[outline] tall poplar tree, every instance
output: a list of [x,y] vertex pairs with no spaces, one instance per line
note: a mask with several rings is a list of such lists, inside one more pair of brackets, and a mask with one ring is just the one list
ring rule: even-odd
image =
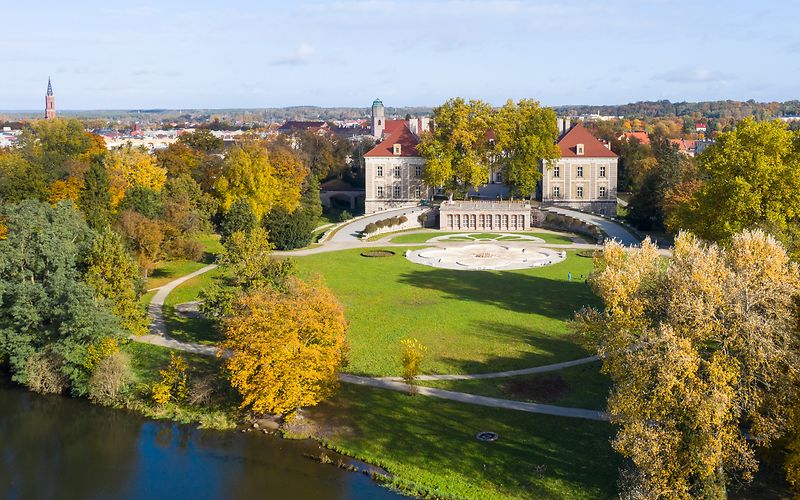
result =
[[111,198],[109,177],[101,157],[93,161],[84,176],[84,186],[79,195],[78,204],[81,210],[84,214],[86,220],[90,227],[96,230],[100,230],[108,226],[110,222],[111,210]]

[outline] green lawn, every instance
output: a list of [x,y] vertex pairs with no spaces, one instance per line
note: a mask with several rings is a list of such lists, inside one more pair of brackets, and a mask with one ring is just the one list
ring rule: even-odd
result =
[[197,270],[203,267],[214,260],[216,256],[222,251],[222,245],[217,234],[201,234],[195,236],[194,239],[203,245],[205,254],[201,262],[185,260],[166,260],[159,263],[149,276],[146,285],[146,289],[151,289],[159,287],[173,280]]
[[560,406],[600,410],[605,410],[607,396],[611,387],[611,380],[600,372],[600,361],[551,372],[514,377],[489,379],[445,381],[420,381],[419,385],[498,398],[549,404]]
[[163,261],[153,270],[148,278],[146,285],[146,289],[151,289],[163,286],[163,285],[180,277],[195,271],[207,265],[207,263],[184,260],[174,260],[170,261]]
[[[511,240],[515,239],[512,235],[521,235],[539,237],[549,244],[569,244],[573,243],[570,235],[542,232],[501,233],[477,233],[468,236],[463,232],[437,232],[426,232],[398,235],[391,239],[391,243],[407,244],[416,243],[424,243],[436,237],[447,236],[452,236],[447,240],[454,241],[465,241],[477,239],[492,239]],[[507,234],[511,236],[501,237],[501,235]]]
[[[317,435],[334,448],[383,467],[395,477],[394,482],[408,492],[422,497],[487,499],[528,498],[614,498],[619,459],[608,444],[613,428],[605,422],[555,417],[469,405],[371,388],[345,385],[332,400],[304,411],[305,415],[319,424]],[[501,436],[496,442],[478,442],[474,436],[481,431],[495,431]]]
[[203,318],[190,318],[177,313],[174,309],[176,305],[197,300],[201,290],[215,282],[220,282],[224,280],[223,272],[220,267],[189,280],[179,286],[168,295],[163,306],[163,312],[169,335],[180,341],[195,342],[206,344],[215,344],[222,340],[220,333],[216,330],[210,320]]
[[[599,305],[588,285],[579,280],[580,275],[588,276],[592,265],[591,259],[579,258],[570,251],[565,262],[537,269],[499,272],[475,272],[438,269],[412,263],[403,257],[401,249],[394,248],[395,256],[384,258],[366,258],[359,255],[362,250],[332,252],[297,258],[298,269],[307,277],[319,274],[343,304],[350,327],[351,352],[348,372],[369,375],[398,375],[400,371],[400,339],[415,337],[428,347],[423,368],[424,373],[475,373],[528,367],[579,358],[587,354],[570,335],[565,323],[581,305]],[[567,283],[568,271],[575,279]]]

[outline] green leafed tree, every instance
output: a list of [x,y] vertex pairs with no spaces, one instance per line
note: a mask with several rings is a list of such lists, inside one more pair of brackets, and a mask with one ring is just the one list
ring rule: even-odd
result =
[[6,205],[0,211],[8,230],[7,238],[0,241],[0,356],[6,359],[14,380],[35,389],[50,392],[60,392],[68,387],[73,394],[82,395],[87,392],[90,373],[85,364],[90,348],[106,338],[119,338],[122,332],[117,319],[102,302],[95,299],[93,290],[84,280],[82,271],[94,234],[71,202],[63,202],[54,207],[42,202],[28,200],[16,205]]
[[84,185],[79,195],[78,205],[83,213],[89,226],[96,230],[100,230],[108,226],[111,218],[111,202],[110,183],[108,174],[101,158],[93,161],[84,176]]
[[489,164],[490,148],[487,133],[491,128],[492,110],[490,105],[477,99],[467,102],[461,98],[455,98],[434,109],[435,128],[433,132],[423,134],[417,149],[427,162],[422,176],[428,186],[443,188],[446,193],[464,198],[472,188],[486,184],[489,179]]
[[33,164],[28,161],[19,153],[6,153],[0,152],[0,202],[9,203],[16,203],[26,199],[46,200],[48,196],[46,178],[39,164]]
[[719,135],[715,144],[704,151],[698,158],[699,169],[704,181],[690,199],[676,210],[671,219],[671,230],[688,229],[707,239],[728,242],[733,235],[745,229],[762,227],[777,233],[789,230],[790,226],[800,224],[800,132],[790,130],[782,122],[758,122],[746,118],[733,130]]
[[121,319],[121,325],[133,334],[143,334],[147,332],[147,319],[143,308],[139,305],[142,289],[141,273],[137,265],[126,250],[122,238],[115,232],[107,230],[96,237],[89,252],[87,261],[86,282],[93,287],[96,297],[106,301],[111,305],[111,310]]
[[549,108],[542,108],[536,100],[524,99],[516,103],[510,100],[493,115],[492,127],[495,138],[494,146],[495,168],[501,168],[504,173],[504,178],[518,196],[530,197],[534,195],[541,176],[541,165],[550,163],[560,157],[560,151],[556,143],[558,136],[555,112]]

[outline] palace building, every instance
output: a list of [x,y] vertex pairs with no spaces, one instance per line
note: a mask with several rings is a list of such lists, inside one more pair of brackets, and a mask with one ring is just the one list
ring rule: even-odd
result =
[[[537,197],[543,207],[563,207],[611,215],[616,214],[618,156],[605,144],[596,138],[580,123],[570,127],[569,119],[560,119],[559,124],[560,136],[557,143],[562,157],[549,165],[539,165],[542,175]],[[430,129],[433,122],[428,118],[418,118],[407,120],[386,120],[383,102],[377,99],[373,102],[371,133],[380,142],[365,155],[365,210],[367,214],[395,208],[412,207],[433,196],[435,190],[424,184],[422,176],[426,163],[415,148],[420,143],[419,134]],[[522,230],[530,224],[531,217],[522,217],[516,213],[518,207],[509,207],[499,204],[484,213],[484,224],[480,223],[480,214],[471,211],[451,213],[452,219],[445,218],[439,222],[449,228],[473,229],[492,228],[498,224],[496,211],[500,211],[499,227]],[[490,184],[470,193],[472,199],[498,202],[508,198],[509,187],[504,184],[501,172],[491,172]],[[443,207],[439,210],[452,211],[454,207]],[[488,218],[490,211],[493,215],[490,223]]]
[[48,84],[46,93],[45,106],[45,119],[50,120],[56,118],[56,112],[55,107],[54,96],[51,83],[50,78],[48,78]]

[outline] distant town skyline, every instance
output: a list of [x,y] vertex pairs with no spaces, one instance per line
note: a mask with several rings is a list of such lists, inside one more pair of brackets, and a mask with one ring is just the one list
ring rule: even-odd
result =
[[497,105],[509,98],[533,97],[546,105],[615,104],[645,100],[700,101],[720,99],[782,101],[800,98],[800,36],[792,24],[800,15],[800,5],[767,0],[756,4],[740,0],[717,2],[610,0],[602,3],[585,0],[546,1],[366,0],[259,2],[233,0],[224,4],[202,0],[182,5],[145,0],[132,4],[110,4],[98,1],[60,2],[46,0],[34,3],[12,3],[3,7],[4,48],[0,55],[0,110],[41,110],[49,76],[61,110],[164,108],[255,108],[311,105],[324,106],[366,107],[378,96],[389,106],[434,106],[453,96],[483,99]]

